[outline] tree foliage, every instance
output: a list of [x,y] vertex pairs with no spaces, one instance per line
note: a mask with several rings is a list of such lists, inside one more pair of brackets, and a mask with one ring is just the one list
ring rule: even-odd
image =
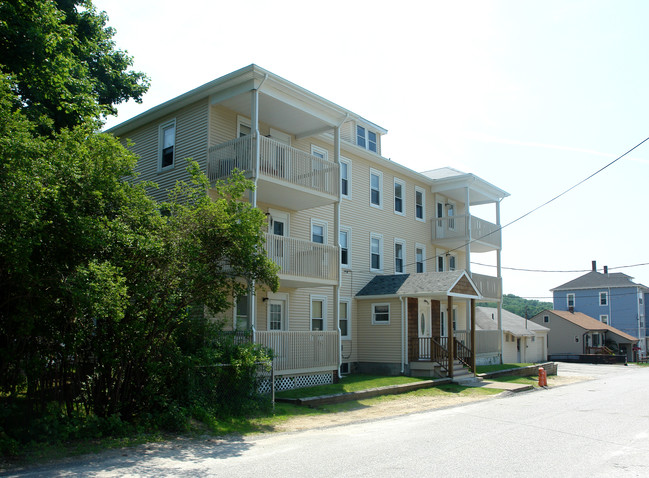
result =
[[96,120],[103,116],[116,113],[115,105],[132,98],[139,102],[148,88],[148,80],[143,73],[128,70],[132,65],[132,58],[122,51],[116,49],[113,39],[114,30],[106,26],[107,18],[106,13],[97,11],[90,0],[0,0],[0,66],[4,73],[12,75],[16,104],[25,112],[29,119],[40,124],[43,132],[65,128]]
[[[503,297],[503,301],[502,305],[503,309],[525,318],[530,318],[543,311],[544,310],[553,308],[553,304],[550,302],[544,302],[536,300],[526,299],[520,297],[513,294],[505,294]],[[478,305],[483,305],[491,307],[496,307],[497,303],[485,303]]]

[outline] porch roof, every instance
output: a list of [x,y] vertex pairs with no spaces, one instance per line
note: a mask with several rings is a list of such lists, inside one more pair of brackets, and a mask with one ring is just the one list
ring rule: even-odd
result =
[[481,299],[482,297],[476,286],[464,270],[458,271],[387,275],[376,276],[356,294],[356,298],[397,297],[453,297]]

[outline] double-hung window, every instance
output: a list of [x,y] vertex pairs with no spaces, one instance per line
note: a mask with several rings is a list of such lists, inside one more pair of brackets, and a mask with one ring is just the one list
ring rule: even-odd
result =
[[372,324],[389,324],[390,320],[390,304],[372,304]]
[[357,125],[356,129],[357,141],[358,146],[373,152],[378,152],[378,138],[376,133],[372,131],[368,130],[364,127]]
[[567,307],[569,308],[573,308],[574,310],[575,304],[575,294],[573,293],[568,293],[566,297],[567,297]]
[[350,229],[341,226],[339,236],[340,252],[341,256],[340,258],[342,267],[351,267],[350,246],[350,241],[351,233]]
[[175,119],[160,126],[159,134],[160,138],[159,171],[161,171],[173,168],[175,157],[175,146],[176,126]]
[[405,184],[402,180],[395,178],[394,181],[394,211],[396,214],[405,215],[405,201],[404,196]]
[[370,205],[374,207],[382,208],[382,183],[383,181],[382,172],[371,169],[370,172]]
[[416,272],[421,273],[425,272],[425,246],[417,244],[415,250],[415,256]]
[[350,312],[351,301],[348,299],[341,299],[339,305],[339,326],[341,333],[341,338],[346,339],[351,339],[351,310]]
[[394,259],[395,263],[394,268],[396,274],[400,274],[405,273],[405,265],[404,261],[405,251],[405,241],[399,239],[395,239],[394,246]]
[[350,185],[351,183],[350,170],[351,172],[351,164],[345,160],[341,160],[340,165],[341,189],[341,193],[342,197],[349,198],[351,197]]
[[424,221],[425,213],[425,193],[423,189],[416,187],[415,190],[415,218],[420,221]]
[[457,266],[457,257],[454,255],[449,255],[448,258],[448,270],[451,271],[455,271]]
[[311,226],[312,233],[311,236],[312,242],[322,244],[326,244],[326,234],[327,232],[326,223],[313,220]]
[[326,316],[326,297],[322,296],[311,296],[311,331],[321,331],[325,330],[326,324],[325,320]]
[[607,291],[603,291],[599,293],[599,302],[600,306],[604,306],[608,305],[608,293]]
[[372,234],[370,240],[370,271],[378,271],[382,270],[383,256],[383,240],[381,235],[376,234]]
[[437,258],[437,272],[444,272],[444,256],[442,255],[438,255]]

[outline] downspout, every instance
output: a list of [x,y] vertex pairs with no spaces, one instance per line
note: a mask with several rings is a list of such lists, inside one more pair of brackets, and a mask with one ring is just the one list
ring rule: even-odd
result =
[[[254,188],[250,192],[250,200],[252,207],[257,207],[257,188],[259,172],[260,154],[260,142],[258,126],[258,89],[251,90],[251,132],[253,136],[252,141],[252,156],[254,175]],[[252,340],[256,344],[256,317],[257,311],[256,302],[256,285],[253,279],[250,286],[249,312],[251,318]]]
[[[500,288],[499,293],[499,297],[497,313],[498,317],[498,329],[500,332],[499,336],[500,360],[500,364],[504,363],[503,354],[503,347],[504,339],[502,325],[502,301],[503,303],[502,294],[503,291],[502,282],[501,249],[502,249],[502,234],[501,232],[500,246],[497,250],[497,276]],[[499,229],[501,228],[500,221],[500,199],[496,203],[496,224]]]
[[[333,311],[334,313],[334,321],[338,334],[339,347],[338,348],[338,376],[341,377],[342,357],[342,338],[339,319],[340,293],[342,281],[342,267],[340,257],[340,212],[342,195],[340,185],[341,181],[339,176],[338,181],[338,197],[334,207],[334,238],[338,253],[337,261],[338,265],[338,272],[337,283],[334,287],[334,299],[335,303]],[[340,174],[340,126],[334,127],[334,161],[337,166]],[[349,326],[349,314],[352,311],[348,310],[348,328]]]
[[405,372],[406,353],[405,340],[406,335],[405,304],[404,297],[402,296],[400,297],[401,305],[401,360],[401,372],[402,376]]

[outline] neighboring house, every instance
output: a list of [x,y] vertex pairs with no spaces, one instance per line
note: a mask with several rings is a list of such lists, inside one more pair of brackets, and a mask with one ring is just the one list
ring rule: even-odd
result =
[[557,310],[545,310],[531,318],[531,321],[549,328],[547,343],[547,352],[551,360],[553,355],[586,355],[603,353],[602,348],[606,347],[621,355],[625,355],[629,361],[634,360],[633,348],[638,342],[638,338],[632,336],[583,313]]
[[602,273],[597,271],[596,262],[592,260],[592,270],[586,274],[553,289],[553,308],[557,310],[581,312],[632,336],[640,338],[638,345],[645,354],[649,349],[647,345],[649,328],[646,327],[646,319],[649,309],[649,288],[641,284],[634,283],[631,277],[623,273],[609,273],[605,266]]
[[[501,302],[502,288],[499,268],[494,276],[473,274],[470,265],[472,253],[491,253],[500,265],[500,201],[509,194],[477,177],[447,167],[419,174],[381,155],[381,141],[387,130],[254,64],[199,87],[143,113],[109,130],[124,141],[132,140],[131,148],[140,158],[136,168],[140,179],[159,183],[158,200],[178,179],[187,178],[183,158],[194,158],[211,181],[228,178],[236,167],[257,184],[248,200],[267,214],[266,252],[280,267],[280,289],[277,293],[253,289],[245,296],[236,298],[234,308],[223,317],[230,328],[252,330],[255,341],[271,347],[275,353],[275,373],[283,377],[281,387],[330,382],[338,372],[382,370],[391,373],[410,373],[410,362],[433,369],[433,360],[442,361],[443,374],[453,375],[456,355],[469,364],[473,351],[470,341],[472,303],[476,298]],[[495,222],[474,217],[470,206],[492,204]],[[375,280],[404,280],[406,288],[384,290]],[[428,151],[422,138],[421,151]]]
[[[547,360],[547,338],[549,329],[506,310],[502,310],[502,334],[504,338],[502,342],[502,363],[530,363],[543,362]],[[481,365],[499,363],[499,351],[498,346],[500,333],[497,321],[498,309],[490,307],[476,307],[476,335],[477,363]]]

